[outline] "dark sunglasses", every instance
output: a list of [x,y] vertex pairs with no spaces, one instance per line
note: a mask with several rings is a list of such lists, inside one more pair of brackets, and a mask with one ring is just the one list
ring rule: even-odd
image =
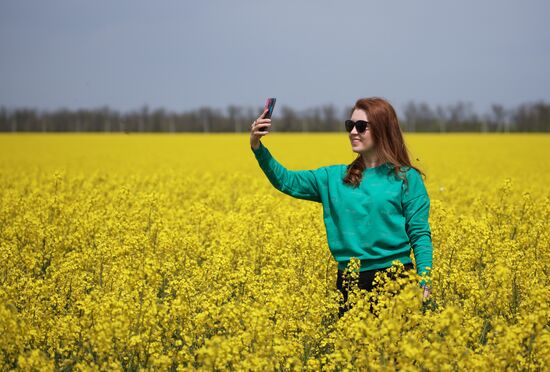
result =
[[359,120],[355,122],[351,120],[346,120],[345,123],[345,127],[348,133],[352,131],[354,126],[356,127],[358,132],[360,133],[365,131],[369,126],[369,121]]

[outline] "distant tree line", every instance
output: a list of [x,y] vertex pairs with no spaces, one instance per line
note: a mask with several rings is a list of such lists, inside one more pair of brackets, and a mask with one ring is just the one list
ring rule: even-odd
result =
[[[162,108],[152,110],[145,105],[138,110],[122,113],[105,106],[101,108],[69,110],[64,108],[51,111],[38,111],[32,108],[21,108],[11,109],[1,106],[0,111],[0,132],[188,132],[249,132],[252,121],[262,112],[263,107],[243,107],[232,105],[223,110],[203,106],[196,109],[180,113],[166,110]],[[460,102],[451,105],[431,107],[425,103],[408,102],[403,109],[403,117],[399,118],[400,124],[405,132],[550,132],[550,103],[538,102],[521,104],[517,107],[508,109],[499,104],[492,104],[490,112],[480,115],[474,112],[471,103]],[[348,118],[351,106],[340,110],[332,104],[328,104],[303,110],[296,110],[288,106],[282,105],[277,106],[273,118],[273,131],[290,132],[336,132],[344,130],[343,121]]]

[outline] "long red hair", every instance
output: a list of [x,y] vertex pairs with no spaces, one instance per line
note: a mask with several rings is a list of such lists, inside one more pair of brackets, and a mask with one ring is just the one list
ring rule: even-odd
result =
[[[412,165],[395,110],[387,100],[379,97],[371,97],[358,99],[348,115],[352,116],[354,110],[359,109],[364,110],[367,114],[369,125],[369,129],[377,154],[378,159],[383,163],[388,162],[393,169],[395,176],[401,178],[407,185],[407,180],[405,175],[401,173],[401,167],[408,167],[413,168],[426,178],[426,175],[418,168]],[[353,162],[347,166],[347,171],[343,181],[357,188],[360,184],[365,166],[360,153]]]

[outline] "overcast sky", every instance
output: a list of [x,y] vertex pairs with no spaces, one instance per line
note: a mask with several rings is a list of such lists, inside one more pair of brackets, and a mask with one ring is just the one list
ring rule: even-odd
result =
[[399,111],[407,101],[446,105],[460,101],[471,102],[477,112],[485,112],[493,102],[511,107],[524,102],[550,99],[550,1],[471,1],[295,1],[156,1],[2,0],[0,4],[0,105],[12,108],[22,106],[48,110],[59,108],[92,108],[104,105],[123,111],[138,109],[145,104],[152,108],[182,111],[206,105],[222,109],[229,105],[262,106],[266,97],[277,97],[278,102],[299,109],[332,103],[340,107],[352,105],[359,97],[380,96],[388,99]]

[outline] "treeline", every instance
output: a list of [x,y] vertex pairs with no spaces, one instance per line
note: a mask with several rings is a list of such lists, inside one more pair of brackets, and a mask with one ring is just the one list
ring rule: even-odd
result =
[[[31,108],[23,108],[9,109],[5,107],[0,107],[0,132],[187,132],[249,132],[251,122],[262,112],[263,107],[242,107],[231,105],[224,110],[207,107],[203,107],[179,113],[160,108],[152,110],[145,105],[138,110],[122,113],[111,109],[107,106],[91,109],[41,111]],[[514,108],[508,109],[498,104],[492,104],[490,112],[479,115],[473,111],[471,103],[460,102],[450,105],[432,107],[425,103],[408,102],[403,109],[403,117],[398,118],[404,131],[411,132],[550,132],[550,104],[541,101],[522,104]],[[296,110],[291,107],[283,105],[277,106],[273,117],[273,131],[304,132],[344,131],[343,121],[348,118],[352,106],[339,109],[332,104],[328,104],[303,110]]]

